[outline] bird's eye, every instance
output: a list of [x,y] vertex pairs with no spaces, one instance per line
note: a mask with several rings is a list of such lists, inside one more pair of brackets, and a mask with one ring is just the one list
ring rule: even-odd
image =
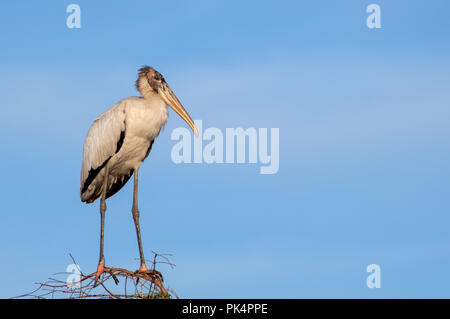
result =
[[153,78],[155,80],[160,80],[160,77],[158,75],[154,75]]

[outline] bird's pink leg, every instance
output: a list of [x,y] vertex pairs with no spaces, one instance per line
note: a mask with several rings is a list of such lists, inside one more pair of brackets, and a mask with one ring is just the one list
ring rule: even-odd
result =
[[100,238],[100,248],[99,261],[97,269],[96,277],[95,281],[97,282],[101,274],[105,271],[104,262],[103,248],[104,236],[104,224],[106,208],[106,194],[108,186],[109,169],[109,165],[107,164],[106,163],[105,170],[105,176],[103,186],[102,194],[100,200],[100,215],[101,219]]
[[141,265],[138,271],[141,272],[147,272],[149,271],[147,267],[146,268],[145,260],[143,264],[142,262]]
[[141,239],[139,220],[139,217],[140,213],[138,209],[138,170],[137,168],[134,172],[134,182],[133,201],[132,212],[133,218],[135,225],[138,243],[140,256],[140,267],[138,271],[141,272],[148,272],[148,270],[146,266]]
[[101,275],[104,271],[105,270],[104,265],[104,260],[101,260],[98,265],[97,268],[96,277],[96,281],[98,280]]

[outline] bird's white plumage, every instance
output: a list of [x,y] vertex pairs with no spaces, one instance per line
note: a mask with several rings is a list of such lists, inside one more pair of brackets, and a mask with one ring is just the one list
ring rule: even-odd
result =
[[[140,166],[147,155],[152,142],[159,134],[162,127],[168,122],[168,111],[165,102],[156,96],[132,97],[122,100],[99,116],[92,125],[89,131],[84,144],[81,174],[81,200],[89,202],[93,201],[100,195],[104,179],[105,167],[102,167],[93,180],[88,180],[89,171],[98,169],[108,161],[109,173],[108,183],[110,188],[120,179],[124,179]],[[118,145],[120,138],[124,137],[122,144]],[[86,181],[90,184],[85,185]]]
[[134,173],[134,179],[132,213],[137,235],[141,265],[138,272],[154,276],[153,271],[149,271],[146,265],[140,234],[138,200],[138,182],[139,168],[142,162],[149,154],[154,140],[159,134],[162,127],[168,122],[168,105],[190,126],[196,136],[198,136],[198,131],[192,119],[161,74],[153,68],[148,66],[143,66],[139,71],[136,87],[142,97],[131,97],[121,101],[99,116],[92,125],[87,135],[83,150],[80,193],[82,202],[92,203],[100,196],[100,255],[95,278],[95,283],[105,271],[103,250],[104,234],[104,224],[106,208],[106,199],[121,189]]

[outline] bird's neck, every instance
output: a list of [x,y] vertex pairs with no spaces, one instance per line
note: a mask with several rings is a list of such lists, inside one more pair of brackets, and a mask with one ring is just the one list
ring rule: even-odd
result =
[[161,98],[160,96],[153,92],[148,92],[141,95],[144,100],[146,105],[156,113],[161,115],[161,117],[167,119],[164,121],[167,121],[168,112],[168,108],[166,104]]
[[160,99],[158,95],[154,92],[151,90],[140,90],[141,95],[145,100],[149,101],[157,99]]

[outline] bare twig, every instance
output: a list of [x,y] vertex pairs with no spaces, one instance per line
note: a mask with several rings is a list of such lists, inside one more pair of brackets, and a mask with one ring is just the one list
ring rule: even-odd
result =
[[[113,299],[145,299],[178,297],[173,291],[165,288],[163,284],[164,280],[162,274],[156,270],[156,265],[161,263],[166,264],[173,268],[174,266],[167,257],[171,255],[153,253],[155,258],[151,261],[152,267],[148,272],[131,271],[123,268],[110,267],[106,268],[104,272],[98,279],[96,284],[96,272],[85,275],[80,271],[80,280],[69,284],[65,280],[61,280],[55,277],[62,275],[70,275],[71,273],[64,272],[55,274],[43,283],[35,283],[39,286],[29,293],[15,297],[16,298],[32,298],[43,299],[47,298],[76,299],[106,298]],[[122,279],[124,287],[123,293],[116,293],[116,289],[120,289],[119,285]],[[133,293],[128,293],[129,282],[134,286]],[[76,261],[70,253],[73,264],[77,265]]]

